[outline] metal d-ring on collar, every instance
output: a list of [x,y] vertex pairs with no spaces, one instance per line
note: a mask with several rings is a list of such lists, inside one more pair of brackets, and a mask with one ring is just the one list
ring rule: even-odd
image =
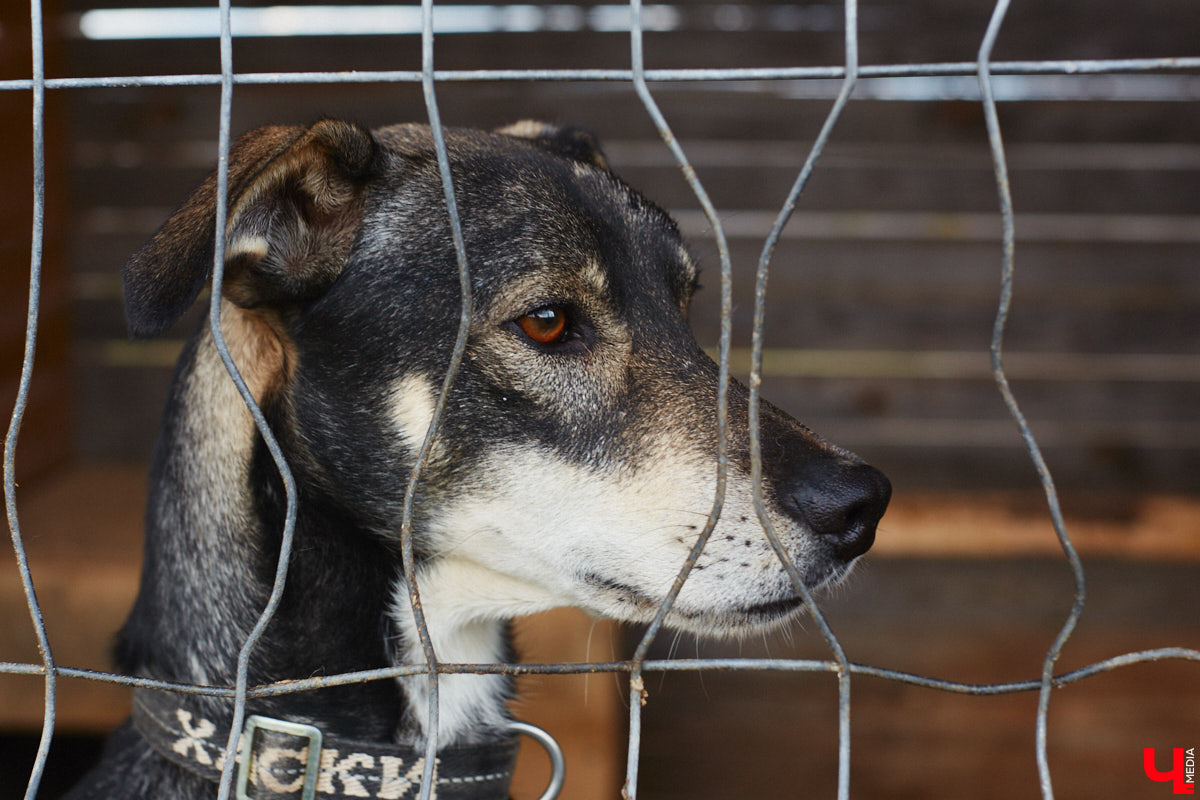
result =
[[546,790],[538,800],[555,800],[563,787],[565,776],[565,759],[561,748],[553,736],[543,729],[525,722],[514,721],[509,724],[509,730],[528,736],[538,742],[545,750],[551,761],[551,778]]

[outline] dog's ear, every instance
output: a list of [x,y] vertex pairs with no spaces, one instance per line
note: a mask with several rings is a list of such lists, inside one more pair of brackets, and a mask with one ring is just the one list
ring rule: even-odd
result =
[[[376,142],[367,130],[344,121],[322,120],[311,126],[265,127],[247,133],[230,149],[229,164],[224,296],[247,308],[276,307],[318,297],[341,272],[361,222],[363,187],[378,170],[380,158]],[[187,310],[208,280],[214,257],[216,174],[210,175],[126,264],[123,273],[126,314],[131,333],[139,338],[163,332]]]
[[560,126],[533,120],[524,120],[499,129],[498,133],[529,140],[552,152],[596,167],[606,171],[611,171],[606,158],[593,134],[588,130],[575,126]]

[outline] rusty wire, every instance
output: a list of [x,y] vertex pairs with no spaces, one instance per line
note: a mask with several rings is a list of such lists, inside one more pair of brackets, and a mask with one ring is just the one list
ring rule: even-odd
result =
[[[31,0],[33,62],[30,80],[0,80],[0,90],[31,90],[33,115],[34,214],[25,356],[4,454],[5,501],[13,547],[42,660],[40,664],[0,663],[0,674],[41,675],[45,684],[44,725],[25,797],[35,798],[53,734],[58,676],[234,699],[235,713],[218,800],[228,797],[237,736],[247,700],[363,682],[426,675],[430,692],[427,755],[420,797],[428,798],[437,743],[438,674],[541,674],[628,673],[631,687],[629,745],[625,796],[636,798],[644,673],[687,670],[826,672],[837,676],[839,696],[838,799],[849,798],[850,738],[850,677],[858,675],[973,696],[1037,691],[1036,756],[1043,799],[1054,797],[1046,749],[1050,690],[1131,664],[1170,659],[1200,661],[1200,650],[1165,648],[1124,654],[1055,676],[1054,665],[1085,607],[1085,574],[1067,532],[1051,475],[1009,386],[1003,363],[1004,328],[1012,296],[1015,236],[1004,149],[992,88],[992,75],[1083,75],[1199,69],[1200,58],[1069,61],[991,62],[991,54],[1009,3],[998,0],[974,62],[859,66],[857,54],[856,0],[845,0],[845,62],[843,66],[767,69],[648,70],[643,66],[641,0],[631,0],[631,70],[433,70],[433,0],[422,0],[422,70],[414,71],[319,73],[235,73],[232,63],[232,34],[229,28],[230,0],[219,0],[221,71],[216,75],[45,79],[40,0]],[[233,364],[220,331],[220,291],[213,291],[208,320],[217,349],[273,456],[285,488],[288,505],[274,590],[255,628],[242,647],[234,687],[181,684],[57,665],[52,656],[21,534],[16,502],[15,453],[21,422],[27,406],[36,346],[41,269],[45,186],[43,140],[45,91],[77,88],[220,85],[221,89],[216,240],[213,281],[218,288],[222,278],[232,99],[237,84],[420,82],[423,86],[458,266],[462,296],[458,336],[429,427],[407,487],[402,528],[405,573],[425,663],[247,687],[247,660],[282,595],[296,514],[295,486],[286,463],[257,406]],[[412,554],[412,500],[464,351],[471,318],[470,276],[435,92],[436,83],[486,80],[615,81],[631,83],[711,224],[721,263],[722,312],[720,342],[717,481],[712,508],[702,531],[665,600],[630,659],[599,663],[513,664],[456,664],[437,661],[421,607]],[[973,75],[978,79],[999,197],[1002,226],[1001,288],[991,347],[994,379],[1040,478],[1054,528],[1075,580],[1074,602],[1060,632],[1046,653],[1038,680],[988,684],[954,682],[850,662],[770,527],[763,505],[758,411],[767,275],[774,248],[858,80],[862,78]],[[755,504],[763,529],[832,650],[832,660],[776,659],[649,659],[649,649],[719,519],[724,500],[728,454],[727,392],[731,333],[731,267],[729,250],[717,213],[648,88],[649,82],[831,79],[843,81],[830,112],[763,246],[756,279],[749,408]]]

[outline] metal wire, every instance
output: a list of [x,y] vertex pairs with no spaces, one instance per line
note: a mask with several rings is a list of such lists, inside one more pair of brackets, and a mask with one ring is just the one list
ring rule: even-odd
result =
[[228,350],[221,326],[222,285],[224,273],[228,203],[228,179],[233,87],[232,36],[230,25],[230,0],[219,0],[221,25],[220,40],[220,56],[222,72],[220,110],[214,258],[211,276],[212,286],[209,310],[209,328],[219,357],[242,399],[278,470],[284,487],[286,502],[285,519],[272,590],[263,611],[239,652],[236,670],[233,712],[218,792],[218,800],[228,800],[232,789],[237,750],[246,710],[249,660],[282,599],[294,537],[297,512],[297,498],[294,478],[279,445],[254,397],[242,377]]
[[[1008,0],[997,0],[975,62],[859,66],[857,57],[857,0],[845,1],[845,64],[841,66],[765,69],[646,70],[644,60],[641,0],[631,0],[630,70],[435,70],[433,64],[433,0],[422,0],[422,69],[417,71],[234,73],[229,0],[220,0],[220,74],[45,79],[40,0],[31,0],[33,66],[30,80],[0,80],[0,90],[31,91],[33,112],[34,203],[29,302],[24,363],[4,452],[5,505],[18,568],[42,660],[40,664],[0,663],[0,674],[41,675],[45,683],[45,709],[42,733],[25,797],[35,798],[54,731],[56,679],[61,676],[130,687],[144,687],[234,700],[234,717],[218,799],[228,799],[238,735],[248,700],[400,677],[427,676],[429,693],[427,754],[420,797],[430,797],[437,744],[439,674],[547,674],[628,673],[631,688],[629,748],[624,796],[636,798],[645,674],[650,672],[767,670],[835,674],[839,693],[838,799],[849,798],[850,742],[850,677],[856,675],[948,692],[981,696],[1037,691],[1036,756],[1043,799],[1054,797],[1047,751],[1049,697],[1053,689],[1133,664],[1172,659],[1200,662],[1200,650],[1169,648],[1127,653],[1057,676],[1053,669],[1085,606],[1085,574],[1065,526],[1054,483],[1037,444],[1009,386],[1003,363],[1004,330],[1012,298],[1015,241],[1014,216],[992,78],[998,75],[1086,75],[1200,70],[1200,58],[992,62],[990,56],[1008,8]],[[527,81],[600,81],[630,83],[698,200],[712,230],[720,260],[722,309],[717,413],[717,470],[713,504],[704,527],[656,615],[630,659],[600,663],[462,664],[438,662],[421,605],[412,544],[412,508],[417,488],[465,350],[472,311],[469,268],[435,89],[438,82]],[[1056,534],[1075,580],[1074,601],[1064,625],[1047,651],[1038,680],[988,684],[961,683],[850,662],[771,527],[762,498],[762,457],[758,434],[766,289],[771,256],[844,109],[862,79],[925,76],[975,76],[978,82],[996,178],[1002,222],[1001,288],[991,345],[993,377],[1039,476]],[[44,220],[44,106],[46,90],[143,86],[201,86],[221,86],[216,237],[209,322],[215,346],[276,463],[286,492],[287,510],[272,594],[240,652],[234,686],[200,686],[59,666],[52,657],[20,530],[16,501],[15,448],[28,397],[36,347]],[[462,301],[458,334],[433,414],[406,489],[401,534],[404,568],[424,663],[248,687],[248,660],[283,594],[296,520],[296,485],[281,451],[229,353],[220,326],[220,287],[223,277],[233,87],[245,85],[421,82],[458,266]],[[777,659],[649,659],[649,651],[719,519],[724,502],[728,464],[728,387],[731,344],[732,268],[728,245],[717,213],[647,86],[653,82],[841,79],[832,108],[764,243],[756,275],[749,414],[754,504],[765,533],[834,654],[831,660]]]
[[1046,800],[1054,798],[1047,753],[1048,706],[1053,683],[1053,667],[1083,612],[1086,594],[1083,566],[1068,535],[1053,480],[1039,447],[1010,387],[1002,362],[1005,326],[1012,298],[1014,269],[1015,229],[1013,207],[1003,143],[995,101],[993,96],[988,62],[1009,5],[1009,0],[998,0],[979,50],[978,74],[1002,217],[1002,286],[990,349],[994,381],[1010,414],[1016,423],[1043,487],[1054,529],[1072,571],[1075,586],[1074,603],[1058,635],[1047,652],[1043,664],[1036,721],[1036,757],[1042,794]]
[[641,710],[646,701],[642,664],[684,584],[701,555],[720,517],[726,493],[728,468],[728,394],[732,307],[732,264],[727,242],[716,210],[650,92],[645,80],[641,0],[631,0],[631,57],[634,86],[636,93],[701,206],[711,228],[719,252],[722,313],[720,322],[719,361],[716,414],[717,426],[717,469],[713,503],[703,528],[652,621],[635,650],[630,678],[630,717],[626,779],[622,793],[626,800],[636,800],[640,754]]
[[433,0],[422,0],[422,87],[439,169],[459,274],[461,300],[459,325],[454,347],[430,422],[407,484],[402,515],[401,536],[404,575],[408,586],[410,603],[423,655],[429,669],[427,683],[428,697],[426,753],[420,789],[420,800],[429,800],[433,789],[439,726],[439,689],[437,660],[421,603],[417,581],[412,526],[413,504],[418,483],[427,460],[454,380],[465,352],[472,312],[472,298],[469,269],[441,120],[436,100],[433,75]]
[[45,100],[44,46],[40,0],[31,0],[31,25],[32,79],[33,207],[30,276],[24,353],[17,394],[5,442],[3,471],[6,514],[23,590],[42,660],[44,680],[44,704],[43,725],[35,760],[25,794],[25,800],[33,800],[37,794],[54,731],[57,683],[55,665],[42,612],[38,602],[21,533],[16,502],[15,456],[21,425],[27,406],[35,359],[40,299],[45,207],[44,136]]
[[[836,672],[840,665],[833,661],[781,658],[674,658],[665,660],[649,659],[641,663],[643,672],[715,671],[724,672],[758,671]],[[635,664],[630,660],[604,662],[569,662],[535,663],[500,662],[488,664],[440,662],[435,669],[441,674],[520,675],[571,675],[632,672]],[[424,674],[430,670],[426,664],[407,665],[280,682],[254,687],[247,692],[247,698],[273,697]],[[1038,691],[1042,684],[1040,679],[996,684],[974,684],[947,680],[851,662],[848,667],[851,674],[878,678],[925,688],[967,695],[994,695]],[[67,667],[55,667],[55,673],[59,676],[133,688],[154,689],[189,695],[233,698],[235,687],[198,685],[139,678],[121,674]],[[1053,687],[1059,688],[1117,668],[1166,660],[1200,661],[1200,651],[1175,646],[1123,654],[1054,676]],[[35,676],[45,674],[45,666],[38,664],[0,662],[0,673]]]
[[[992,62],[989,70],[991,75],[1087,75],[1190,71],[1200,69],[1200,57],[1177,58],[1065,60]],[[695,69],[671,69],[643,70],[646,83],[661,82],[777,81],[845,78],[845,66],[822,67]],[[587,81],[629,83],[634,80],[634,70],[582,69],[508,69],[504,70],[447,70],[433,72],[434,82],[529,81],[583,82]],[[239,73],[233,76],[234,85],[386,83],[419,83],[425,80],[424,71],[404,71],[292,72]],[[77,78],[51,78],[44,81],[45,89],[120,88],[147,86],[165,87],[221,85],[221,74],[187,74]],[[859,79],[897,77],[976,76],[979,62],[944,62],[936,63],[859,66]],[[0,80],[0,90],[30,90],[34,82],[21,79]]]
[[858,76],[857,25],[857,0],[845,0],[845,75],[841,89],[765,242],[756,273],[755,299],[749,384],[749,429],[754,507],[759,521],[776,555],[784,566],[794,586],[803,599],[805,606],[833,653],[837,664],[838,696],[838,767],[837,800],[848,800],[850,773],[850,665],[843,648],[822,614],[771,524],[763,498],[761,441],[760,436],[760,400],[766,292],[770,260],[783,229],[787,224],[825,146],[853,91]]

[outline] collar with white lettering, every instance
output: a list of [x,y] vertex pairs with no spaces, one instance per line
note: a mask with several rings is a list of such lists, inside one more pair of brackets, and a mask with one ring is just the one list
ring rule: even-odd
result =
[[[345,800],[363,798],[386,800],[415,800],[419,794],[424,765],[424,751],[385,742],[367,742],[323,736],[314,779],[309,772],[309,740],[305,735],[286,732],[265,724],[253,731],[246,795],[254,800],[301,800],[307,782],[317,800]],[[162,757],[200,777],[217,783],[223,770],[228,729],[201,717],[182,695],[139,688],[134,694],[133,726]],[[500,800],[507,798],[518,746],[518,735],[514,733],[496,743],[440,749],[434,769],[435,783],[430,800]]]

